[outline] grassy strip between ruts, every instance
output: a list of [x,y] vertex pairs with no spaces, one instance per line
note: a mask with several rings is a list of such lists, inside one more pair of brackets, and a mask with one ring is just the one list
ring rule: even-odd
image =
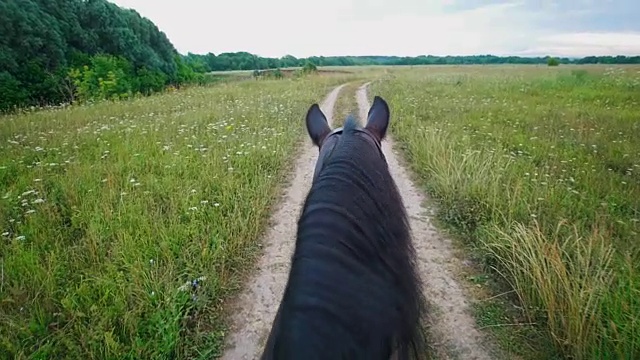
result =
[[[373,85],[371,93],[379,93],[389,101],[395,120],[391,131],[412,167],[428,190],[440,203],[439,217],[471,242],[488,267],[513,288],[529,322],[538,324],[555,344],[556,354],[579,359],[640,358],[640,143],[636,140],[640,129],[640,76],[638,67],[576,67],[555,69],[533,66],[504,66],[488,67],[470,66],[466,67],[433,67],[395,70]],[[518,355],[531,357],[531,348]],[[492,315],[484,313],[485,321]],[[518,327],[508,328],[517,333]]]
[[351,115],[357,119],[358,117],[358,105],[356,99],[356,91],[359,86],[361,86],[364,81],[354,81],[345,85],[341,90],[335,105],[332,128],[340,127],[343,126],[347,116]]
[[304,114],[311,103],[321,101],[331,88],[345,81],[344,77],[312,76],[301,80],[251,81],[198,88],[127,101],[48,110],[0,118],[0,267],[3,273],[0,285],[0,353],[10,358],[78,358],[95,359],[186,358],[215,356],[220,350],[224,323],[219,306],[236,286],[243,267],[255,258],[256,240],[266,223],[275,193],[304,130]]

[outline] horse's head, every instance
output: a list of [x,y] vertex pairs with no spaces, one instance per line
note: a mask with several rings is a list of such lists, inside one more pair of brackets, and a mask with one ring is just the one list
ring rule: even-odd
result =
[[316,103],[311,106],[306,115],[307,132],[319,152],[313,180],[298,219],[294,252],[291,258],[291,269],[284,294],[263,353],[262,360],[303,358],[311,357],[332,359],[343,358],[374,359],[422,359],[426,353],[421,323],[425,306],[411,238],[411,229],[402,198],[387,165],[381,146],[389,125],[390,110],[386,102],[376,95],[363,128],[354,117],[347,118],[343,128],[331,129],[325,116]]
[[[326,117],[317,104],[313,104],[309,109],[306,116],[306,124],[308,133],[314,145],[318,147],[319,151],[319,156],[316,165],[314,175],[314,181],[322,167],[324,163],[328,160],[343,134],[343,127],[332,129],[330,128]],[[364,128],[358,126],[353,129],[356,135],[361,136],[366,139],[372,150],[377,152],[384,160],[384,155],[381,149],[381,142],[384,138],[386,134],[389,122],[390,112],[388,105],[381,97],[375,96],[367,117],[367,122]]]

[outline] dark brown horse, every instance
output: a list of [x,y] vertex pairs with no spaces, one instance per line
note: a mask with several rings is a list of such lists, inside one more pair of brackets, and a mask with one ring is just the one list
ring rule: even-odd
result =
[[348,118],[343,128],[331,130],[325,116],[316,103],[307,111],[306,122],[309,135],[319,151],[313,182],[303,207],[298,223],[297,238],[287,285],[261,359],[291,360],[340,359],[387,360],[393,355],[399,359],[424,358],[426,353],[421,321],[425,308],[420,279],[416,269],[414,249],[411,242],[410,229],[405,209],[381,148],[389,122],[389,107],[383,99],[376,96],[369,111],[366,127],[360,127],[355,119]]

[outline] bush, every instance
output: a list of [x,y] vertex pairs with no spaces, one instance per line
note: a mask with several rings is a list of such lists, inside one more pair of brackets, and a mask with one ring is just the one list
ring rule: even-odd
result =
[[316,72],[317,71],[317,67],[316,66],[313,62],[309,61],[307,61],[303,67],[303,72],[306,73]]
[[547,60],[547,65],[550,66],[559,66],[560,63],[559,60],[553,57],[549,57]]
[[[91,58],[91,63],[80,68],[70,70],[68,74],[75,86],[76,98],[81,101],[104,99],[113,99],[126,98],[132,95],[134,88],[131,80],[135,79],[133,69],[131,63],[124,58],[108,55],[98,55]],[[153,75],[145,75],[145,86],[155,86],[155,80]]]

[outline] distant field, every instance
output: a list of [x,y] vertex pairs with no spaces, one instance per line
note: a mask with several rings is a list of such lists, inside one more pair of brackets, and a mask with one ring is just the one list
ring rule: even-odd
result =
[[[357,108],[352,94],[362,82],[373,80],[369,95],[382,95],[392,106],[391,132],[417,176],[439,205],[439,218],[459,232],[487,268],[501,275],[515,292],[528,321],[546,332],[559,354],[576,358],[640,358],[640,67],[504,65],[470,66],[322,67],[324,74],[301,79],[234,81],[251,77],[251,71],[211,73],[227,80],[205,87],[195,87],[135,100],[0,116],[0,353],[10,358],[208,358],[219,353],[225,327],[221,303],[237,288],[247,264],[251,263],[277,190],[304,131],[303,116],[311,103],[320,101],[333,86],[348,82],[336,107],[336,125]],[[502,337],[507,348],[513,338],[525,344],[531,339],[500,312],[493,313],[482,307],[478,321]],[[510,349],[526,358],[534,358],[530,348]]]
[[304,130],[303,116],[311,103],[320,101],[332,87],[345,81],[339,77],[314,77],[298,80],[239,82],[186,90],[124,102],[100,104],[0,117],[0,284],[0,352],[3,358],[181,358],[216,355],[222,336],[221,301],[236,287],[244,266],[251,261],[277,188]]
[[[364,71],[371,70],[377,68],[374,66],[318,66],[317,68],[319,73],[360,73]],[[227,71],[217,71],[211,72],[208,74],[217,75],[246,75],[250,76],[254,70],[231,70]],[[286,72],[291,72],[302,69],[302,67],[285,67],[280,70]]]
[[[546,329],[560,354],[578,359],[640,358],[640,66],[561,66],[557,68],[542,66],[434,66],[393,69],[372,85],[371,95],[380,94],[390,102],[393,117],[391,131],[415,171],[440,205],[440,218],[468,239],[488,266],[500,273],[515,290],[530,321]],[[499,318],[493,326],[504,334],[518,332],[519,328]]]

